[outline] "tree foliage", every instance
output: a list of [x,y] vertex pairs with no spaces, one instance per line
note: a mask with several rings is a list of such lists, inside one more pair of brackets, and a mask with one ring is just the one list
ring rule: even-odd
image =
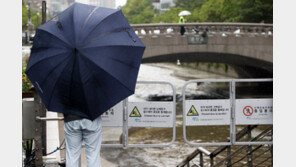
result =
[[148,0],[127,0],[126,5],[121,8],[123,13],[129,22],[129,23],[134,24],[147,23],[151,23],[155,14],[155,10],[154,10],[152,5],[152,1]]
[[[33,25],[34,23],[34,27],[36,28],[40,26],[42,21],[42,17],[40,13],[39,15],[40,11],[39,13],[38,11],[31,8],[30,11],[31,21]],[[27,29],[28,19],[28,12],[27,5],[23,0],[22,2],[22,28],[23,30]]]
[[273,22],[273,0],[178,0],[175,2],[175,6],[170,8],[171,9],[162,13],[158,13],[153,10],[152,1],[146,0],[128,0],[125,6],[122,7],[124,13],[130,23],[177,23],[179,18],[178,17],[179,12],[186,10],[190,11],[192,15],[186,16],[187,22],[252,22],[256,23],[260,22],[271,23]]

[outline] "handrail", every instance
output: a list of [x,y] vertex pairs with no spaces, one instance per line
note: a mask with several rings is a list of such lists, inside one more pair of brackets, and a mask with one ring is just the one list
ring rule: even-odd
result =
[[[253,125],[249,127],[251,129],[248,129],[248,127],[246,127],[240,131],[236,134],[236,139],[238,140],[242,138],[243,136],[247,134],[249,130],[251,130],[255,129],[258,125]],[[225,148],[226,150],[228,146],[221,146],[215,150],[211,153],[211,156],[215,157],[217,155],[221,152],[225,150]],[[230,141],[229,139],[228,141]]]
[[[230,158],[235,156],[239,154],[245,149],[249,146],[245,145],[243,146],[242,146],[237,150],[222,160],[215,165],[214,166],[214,167],[218,167],[224,164],[223,163],[223,162],[230,159]],[[265,137],[268,132],[272,130],[272,126],[270,126],[270,127],[266,129],[259,134],[251,140],[254,141],[255,141],[264,137]]]
[[188,162],[195,158],[198,154],[202,153],[208,156],[210,155],[210,152],[204,148],[202,147],[198,147],[197,149],[184,160],[179,164],[178,163],[177,167],[181,167],[185,166]]
[[[184,26],[182,25],[187,26],[249,26],[266,27],[272,27],[273,25],[274,24],[257,23],[240,23],[222,22],[204,22],[200,23],[185,23],[181,25]],[[178,23],[155,23],[151,24],[131,24],[132,27],[159,27],[176,26],[180,26],[180,24]]]
[[[207,155],[207,156],[211,157],[211,159],[215,157],[230,146],[220,146],[220,147],[213,151],[214,152],[209,152],[209,151],[202,147],[199,147],[193,152],[185,158],[182,162],[177,165],[177,167],[182,167],[189,164],[189,162],[197,156],[203,154]],[[239,154],[249,147],[248,145],[244,145],[242,146],[232,153],[225,158],[218,162],[214,167],[217,167],[223,165],[225,161],[226,161],[235,156]],[[249,125],[237,133],[236,136],[238,140],[242,138],[251,131],[257,127],[259,126],[257,125]],[[259,134],[250,140],[253,141],[259,140],[263,138],[271,131],[272,131],[272,126],[270,126],[270,127],[266,129]],[[264,145],[259,145],[248,154],[255,152],[256,151]],[[232,163],[232,165],[237,163],[246,157],[247,155],[243,156],[245,157],[239,159],[239,160]]]

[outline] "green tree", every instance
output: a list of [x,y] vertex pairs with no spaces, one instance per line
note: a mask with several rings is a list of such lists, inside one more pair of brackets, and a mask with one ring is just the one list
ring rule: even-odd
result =
[[156,17],[153,20],[154,23],[178,23],[179,17],[178,18],[179,11],[180,13],[183,9],[179,7],[173,7],[171,8],[169,9],[171,10],[168,10],[160,14]]
[[199,12],[199,16],[198,14],[199,19],[203,22],[222,22],[223,20],[222,14],[223,8],[223,0],[210,0],[203,4]]
[[264,21],[266,23],[272,23],[273,21],[273,0],[242,0],[240,4],[240,9],[241,9],[239,13],[240,18],[239,19],[240,22],[260,22]]
[[152,1],[148,0],[127,0],[126,4],[121,8],[123,13],[129,22],[131,24],[150,23],[151,23],[155,14],[155,12],[152,5]]
[[264,21],[264,22],[268,23],[272,23],[273,17],[273,0],[218,0],[209,0],[203,4],[200,10],[199,15],[200,20],[204,22],[252,22],[256,23]]
[[23,30],[27,28],[28,15],[28,11],[25,3],[24,2],[23,0],[22,3],[22,28]]
[[178,7],[179,7],[185,10],[192,11],[201,7],[204,3],[208,1],[209,0],[178,0],[175,2],[175,6]]

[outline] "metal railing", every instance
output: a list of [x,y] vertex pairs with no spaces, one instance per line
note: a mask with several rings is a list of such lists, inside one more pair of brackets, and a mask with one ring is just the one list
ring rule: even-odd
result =
[[[183,102],[183,133],[184,141],[188,144],[192,146],[218,146],[225,145],[223,146],[234,145],[253,145],[272,144],[272,141],[253,141],[241,142],[237,141],[236,136],[236,126],[237,124],[241,125],[246,124],[244,125],[259,124],[272,124],[272,107],[271,110],[271,114],[267,115],[266,113],[266,122],[261,121],[259,117],[256,121],[251,121],[250,116],[246,116],[242,119],[248,119],[242,123],[242,120],[237,119],[240,118],[238,113],[241,112],[238,108],[237,104],[243,105],[244,100],[236,99],[236,84],[240,82],[272,82],[274,79],[199,79],[197,80],[191,80],[185,83],[182,90]],[[231,139],[227,142],[195,143],[188,141],[186,133],[186,126],[204,126],[207,125],[230,125],[230,134],[229,138]],[[209,100],[186,100],[186,89],[189,84],[194,83],[204,83],[207,82],[213,82],[211,83],[220,82],[229,83],[229,99]],[[189,116],[185,114],[190,111],[189,105],[193,107],[197,106],[201,107],[203,105],[214,106],[212,105],[219,106],[224,111],[223,116],[214,117],[214,116],[210,118],[206,117],[207,118],[205,122],[202,122],[201,116],[197,116],[191,118],[190,120]],[[255,99],[248,99],[244,101],[250,101],[255,100],[266,105],[272,106],[272,99]],[[220,111],[217,115],[222,115]],[[247,107],[253,108],[247,105],[244,109]]]
[[[250,166],[257,166],[261,165],[265,163],[272,166],[273,162],[272,153],[272,145],[267,145],[267,150],[265,145],[256,145],[254,150],[251,145],[243,145],[236,149],[232,148],[235,146],[221,146],[211,152],[202,147],[199,147],[193,152],[189,155],[180,163],[176,166],[179,167],[190,166],[190,163],[193,164],[192,159],[193,161],[196,157],[199,158],[199,166],[202,167],[206,165],[212,167],[226,166],[229,167],[233,166],[236,164],[241,163],[241,166],[247,165]],[[250,137],[251,131],[257,128],[259,125],[250,125],[239,131],[236,135],[236,139],[240,139],[246,136],[248,137],[249,141],[257,141],[263,138],[268,135],[272,135],[272,126],[268,127],[259,134],[253,138]],[[224,153],[226,150],[226,157],[221,160],[216,160],[218,161],[215,165],[215,159],[219,157],[219,155]],[[205,155],[207,158],[207,164],[205,161]],[[271,158],[271,162],[266,162]],[[242,163],[245,158],[246,162]]]
[[178,35],[180,30],[180,26],[184,26],[188,31],[186,31],[190,34],[196,34],[196,30],[200,31],[200,32],[204,31],[208,31],[210,36],[213,35],[213,36],[222,34],[239,36],[246,35],[251,35],[251,36],[255,35],[272,36],[273,34],[273,24],[251,23],[209,23],[203,22],[205,23],[187,23],[183,24],[173,23],[146,24],[133,24],[131,25],[134,30],[141,37],[149,36],[168,35]]
[[[128,98],[122,101],[122,107],[123,121],[122,125],[115,125],[118,126],[122,126],[123,134],[122,132],[123,138],[122,144],[115,143],[109,144],[102,144],[101,146],[104,148],[112,148],[133,147],[167,147],[173,144],[174,140],[175,142],[176,134],[175,116],[176,108],[175,110],[176,104],[176,92],[174,87],[171,83],[167,82],[147,81],[140,81],[136,83],[139,84],[150,84],[167,85],[171,87],[172,91],[172,102],[165,102],[165,105],[164,103],[159,101],[155,102],[140,102],[134,103],[129,101]],[[145,125],[138,124],[138,123],[131,125],[132,124],[128,122],[132,119],[128,119],[130,114],[132,110],[128,104],[132,103],[139,106],[144,105],[154,106],[159,104],[171,108],[170,114],[170,118],[173,119],[167,124],[168,123],[160,124],[156,124],[152,122],[150,125],[145,124]],[[170,142],[165,144],[129,144],[128,140],[129,138],[129,127],[171,127],[172,129],[172,138]],[[62,117],[51,118],[49,117],[42,117],[38,116],[37,115],[36,120],[43,121],[62,121],[65,119]],[[115,121],[121,121],[119,120],[112,120]],[[121,112],[121,111],[117,111],[117,112]],[[104,128],[104,123],[103,126]]]

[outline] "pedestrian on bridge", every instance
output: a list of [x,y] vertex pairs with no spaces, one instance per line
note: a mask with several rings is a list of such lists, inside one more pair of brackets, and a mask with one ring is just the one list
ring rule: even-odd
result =
[[[192,14],[188,11],[185,10],[181,12],[177,15],[180,17],[179,20],[179,24],[183,24],[186,22],[186,18],[185,20],[184,16],[190,15]],[[182,25],[181,25],[180,32],[181,36],[182,34],[183,36],[186,31],[184,26]]]
[[[186,21],[184,17],[182,16],[180,16],[179,20],[179,24],[181,24],[185,23]],[[186,31],[184,26],[182,25],[181,25],[180,32],[181,35],[184,35],[185,31]]]

